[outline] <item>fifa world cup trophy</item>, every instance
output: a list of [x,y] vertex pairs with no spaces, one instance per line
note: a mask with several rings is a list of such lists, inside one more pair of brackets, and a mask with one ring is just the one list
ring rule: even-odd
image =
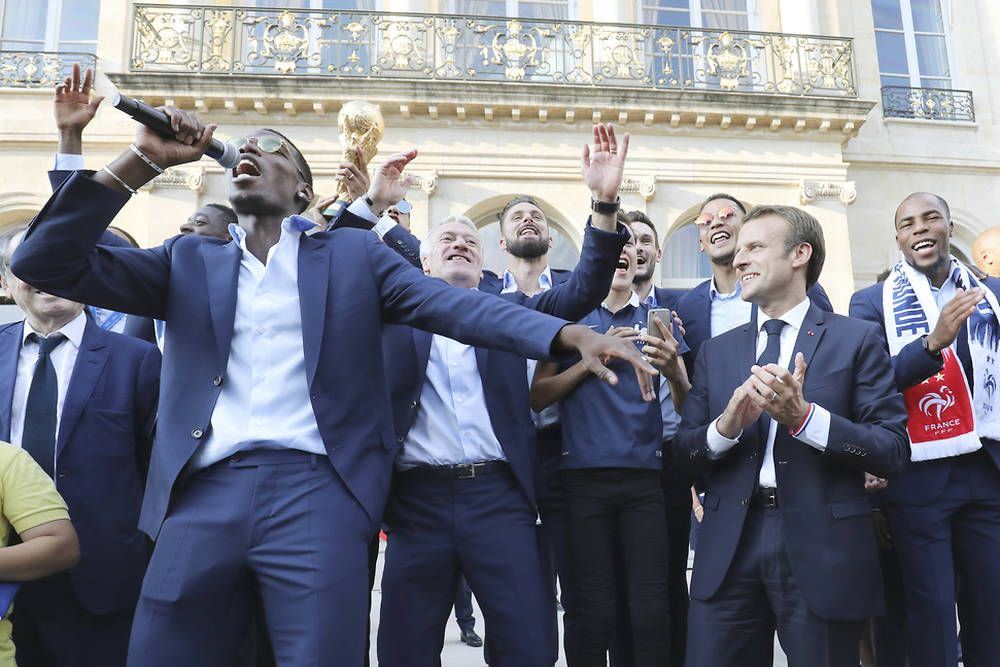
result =
[[[370,164],[377,152],[377,144],[384,137],[385,126],[383,117],[377,106],[361,100],[353,100],[344,104],[339,113],[338,120],[339,138],[343,153],[343,160],[357,165],[358,159],[356,149],[360,148],[366,163]],[[351,199],[345,182],[339,182],[337,193],[338,200],[349,203]]]

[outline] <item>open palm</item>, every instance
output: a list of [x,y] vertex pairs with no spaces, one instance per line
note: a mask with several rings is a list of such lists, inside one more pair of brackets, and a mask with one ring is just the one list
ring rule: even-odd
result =
[[55,88],[54,109],[57,127],[62,130],[69,129],[82,130],[94,117],[104,97],[99,95],[90,100],[90,94],[93,81],[93,74],[91,69],[86,69],[82,81],[79,64],[74,64],[72,74]]
[[585,182],[595,200],[608,202],[616,199],[622,182],[624,165],[629,143],[629,135],[625,134],[619,144],[613,124],[598,123],[594,127],[594,147],[592,151],[589,145],[584,146],[581,164],[581,172]]

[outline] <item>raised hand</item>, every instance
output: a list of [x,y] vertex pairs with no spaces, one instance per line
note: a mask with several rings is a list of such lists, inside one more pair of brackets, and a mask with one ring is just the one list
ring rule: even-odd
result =
[[937,323],[933,331],[928,335],[927,342],[928,350],[933,353],[937,353],[954,343],[963,323],[975,312],[976,305],[985,295],[985,288],[976,288],[965,290],[960,288],[956,290],[956,295],[942,307]]
[[751,375],[748,380],[755,390],[750,398],[774,420],[788,426],[797,427],[804,421],[809,411],[809,403],[804,399],[802,389],[806,368],[803,354],[800,352],[796,354],[794,374],[776,364],[769,364],[762,368],[755,365],[751,367]]
[[404,168],[417,156],[417,149],[410,149],[391,156],[374,171],[368,193],[374,203],[375,213],[381,213],[389,206],[397,203],[405,197],[408,188],[415,180],[415,176],[402,176]]
[[95,116],[99,106],[105,98],[101,96],[90,97],[93,81],[93,73],[91,69],[86,69],[81,82],[81,72],[79,64],[74,64],[72,75],[56,86],[54,94],[54,114],[58,131],[60,135],[59,152],[78,154],[82,152],[82,132]]
[[157,165],[164,169],[176,165],[194,161],[200,159],[208,145],[217,126],[213,124],[206,126],[195,114],[170,107],[158,107],[170,117],[171,127],[175,134],[172,138],[164,137],[142,124],[138,124],[135,143],[140,150]]
[[357,163],[349,162],[340,163],[335,173],[335,180],[345,183],[352,202],[363,196],[368,190],[370,186],[370,178],[367,169],[367,163],[361,150],[360,147],[355,148]]
[[326,225],[330,223],[330,219],[322,213],[337,200],[337,196],[333,195],[327,197],[319,198],[313,207],[309,208],[303,215],[309,218],[318,224],[321,228],[325,229]]
[[623,176],[623,170],[629,143],[629,136],[626,132],[619,146],[613,124],[597,123],[593,129],[593,149],[588,145],[584,145],[581,162],[581,172],[594,200],[602,202],[612,202],[617,199]]
[[644,400],[648,402],[656,399],[656,394],[651,378],[657,374],[656,369],[645,360],[629,337],[623,337],[598,334],[585,325],[567,325],[562,328],[556,338],[556,344],[563,349],[571,349],[579,352],[583,363],[589,371],[608,384],[617,385],[618,377],[605,365],[613,357],[624,359],[632,364],[635,369]]

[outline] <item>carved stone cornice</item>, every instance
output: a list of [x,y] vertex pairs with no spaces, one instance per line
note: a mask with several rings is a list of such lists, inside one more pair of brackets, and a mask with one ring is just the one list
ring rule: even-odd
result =
[[852,204],[857,196],[856,181],[848,181],[841,183],[821,182],[802,180],[799,186],[799,202],[804,206],[819,200],[838,200],[846,206]]
[[169,167],[164,173],[157,176],[141,188],[145,190],[166,189],[187,189],[199,193],[203,192],[205,187],[205,168],[201,166],[190,166],[185,168]]

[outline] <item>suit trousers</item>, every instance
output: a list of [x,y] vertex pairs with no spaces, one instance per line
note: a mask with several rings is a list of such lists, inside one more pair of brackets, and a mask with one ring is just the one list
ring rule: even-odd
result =
[[[552,595],[556,596],[556,582],[558,581],[559,602],[563,609],[563,646],[567,648],[571,644],[576,622],[570,566],[570,554],[568,542],[568,516],[566,499],[560,471],[561,447],[561,427],[557,424],[551,428],[538,430],[538,473],[542,478],[537,494],[538,510],[541,521],[541,536],[546,557],[545,561]],[[557,657],[558,653],[558,633],[555,637]]]
[[[640,667],[666,665],[669,627],[668,604],[666,524],[659,470],[603,468],[563,471],[569,511],[569,541],[578,629],[566,657],[570,667],[603,666],[616,630],[616,593],[619,587],[625,587],[631,621],[634,664]],[[615,567],[615,554],[619,547],[624,568]]]
[[256,450],[241,452],[192,475],[176,490],[146,574],[132,630],[128,660],[130,667],[224,667],[236,661],[237,647],[247,630],[254,592],[259,590],[276,663],[280,667],[325,667],[332,664],[362,665],[365,651],[368,543],[376,526],[339,478],[327,458],[294,450]]
[[93,614],[82,606],[74,591],[68,574],[63,572],[23,584],[16,597],[12,619],[17,663],[23,667],[120,667],[125,665],[130,630],[134,608],[129,608],[105,614]]
[[454,605],[456,621],[459,627],[463,632],[468,631],[473,631],[475,626],[475,620],[471,596],[471,590],[463,577],[460,577],[455,596]]
[[[915,464],[922,466],[950,466],[947,483],[940,498],[926,506],[889,502],[887,507],[891,530],[902,572],[907,624],[907,650],[911,667],[953,667],[957,664],[955,607],[957,602],[962,631],[963,656],[966,667],[991,667],[1000,664],[1000,504],[1000,471],[986,451],[981,450],[947,461],[931,461]],[[959,582],[960,595],[956,596],[956,577]]]
[[556,660],[552,638],[555,631],[555,601],[546,580],[536,522],[537,514],[509,469],[469,479],[430,479],[403,473],[395,476],[385,520],[390,529],[382,581],[382,599],[377,644],[379,667],[429,667],[441,664],[440,656],[460,574],[464,576],[481,607],[488,636],[489,656],[491,667],[551,667]]
[[759,508],[750,506],[738,546],[730,567],[716,595],[709,600],[690,600],[686,663],[688,667],[770,667],[772,663],[774,630],[791,667],[856,667],[859,663],[859,644],[866,622],[858,620],[830,620],[821,618],[809,610],[801,594],[784,547],[785,539],[780,511],[775,508]]

